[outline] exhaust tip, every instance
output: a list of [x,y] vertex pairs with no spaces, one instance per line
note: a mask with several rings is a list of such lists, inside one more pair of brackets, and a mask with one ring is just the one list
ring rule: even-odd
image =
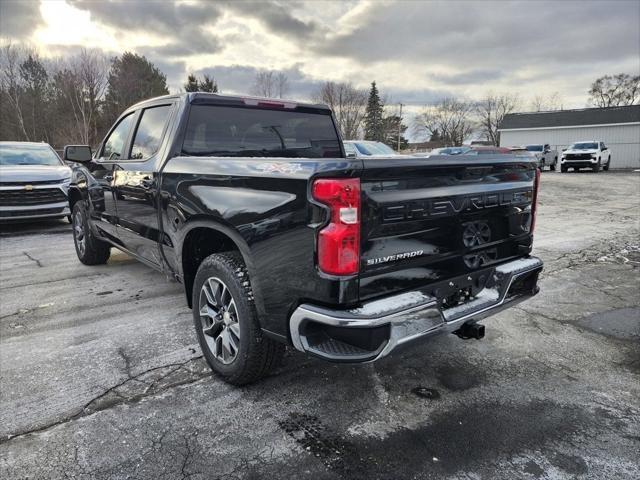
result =
[[485,326],[474,322],[466,322],[457,330],[452,332],[460,338],[465,340],[470,339],[480,339],[484,338],[485,334]]

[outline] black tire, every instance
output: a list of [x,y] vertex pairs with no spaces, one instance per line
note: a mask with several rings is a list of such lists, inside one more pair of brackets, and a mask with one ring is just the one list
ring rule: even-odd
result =
[[568,167],[564,166],[561,165],[561,173],[566,173],[568,171]]
[[554,162],[550,167],[551,172],[552,171],[556,171],[557,161],[557,157],[556,159],[555,157]]
[[87,211],[83,201],[77,201],[73,208],[72,216],[73,234],[76,251],[79,260],[86,265],[97,265],[104,264],[108,261],[110,254],[111,246],[107,243],[95,237],[89,226]]
[[610,156],[606,164],[606,165],[603,166],[603,170],[606,171],[608,171],[610,166],[611,158]]
[[598,173],[599,172],[601,167],[600,160],[601,159],[598,159],[598,163],[592,168],[594,173]]
[[[264,336],[259,323],[248,272],[239,254],[235,253],[210,254],[200,265],[195,278],[192,295],[193,307],[193,318],[199,343],[205,358],[210,367],[227,382],[236,385],[242,385],[254,382],[264,377],[277,367],[284,353],[284,345]],[[233,314],[230,306],[226,311],[229,316],[224,321],[220,310],[210,313],[218,313],[216,320],[208,315],[201,315],[201,310],[206,310],[201,298],[208,298],[202,289],[206,282],[210,285],[209,280],[225,287],[230,294],[229,304],[234,301]],[[222,331],[228,327],[227,320],[239,326],[239,336],[234,336],[233,341],[237,349],[232,359],[219,358],[213,350],[218,344],[218,337],[222,337]],[[213,304],[215,309],[219,305],[224,305],[225,290],[221,290],[220,301]],[[205,330],[212,332],[217,324],[219,333],[205,334]],[[232,357],[231,349],[226,349],[227,357]],[[224,358],[222,338],[220,345],[221,354]],[[226,334],[231,336],[231,327]],[[213,296],[219,300],[214,292]]]

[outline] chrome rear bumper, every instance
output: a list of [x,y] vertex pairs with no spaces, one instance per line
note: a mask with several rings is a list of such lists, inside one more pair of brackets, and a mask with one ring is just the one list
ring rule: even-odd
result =
[[328,360],[342,362],[368,362],[386,356],[399,346],[439,332],[456,330],[466,322],[480,320],[533,296],[538,293],[537,280],[543,265],[542,261],[534,256],[509,262],[492,269],[484,289],[467,302],[450,308],[442,308],[442,300],[418,290],[408,292],[363,304],[360,308],[345,310],[334,310],[307,304],[300,305],[290,317],[290,330],[292,342],[296,349]]

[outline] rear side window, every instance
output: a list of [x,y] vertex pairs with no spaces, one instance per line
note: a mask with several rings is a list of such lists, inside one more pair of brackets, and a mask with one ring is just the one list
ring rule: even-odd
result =
[[307,158],[342,157],[337,133],[329,113],[313,113],[295,110],[275,110],[207,105],[192,105],[183,146],[183,154],[201,156],[289,157]]
[[132,159],[148,159],[158,151],[162,138],[162,134],[167,121],[171,106],[167,105],[149,108],[143,110],[134,139],[130,157]]

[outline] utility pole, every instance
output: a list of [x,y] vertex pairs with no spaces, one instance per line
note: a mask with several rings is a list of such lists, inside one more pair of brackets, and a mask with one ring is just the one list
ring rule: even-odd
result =
[[399,105],[400,108],[399,113],[398,131],[397,144],[397,151],[400,152],[401,136],[402,116],[402,109],[403,105],[401,102]]

